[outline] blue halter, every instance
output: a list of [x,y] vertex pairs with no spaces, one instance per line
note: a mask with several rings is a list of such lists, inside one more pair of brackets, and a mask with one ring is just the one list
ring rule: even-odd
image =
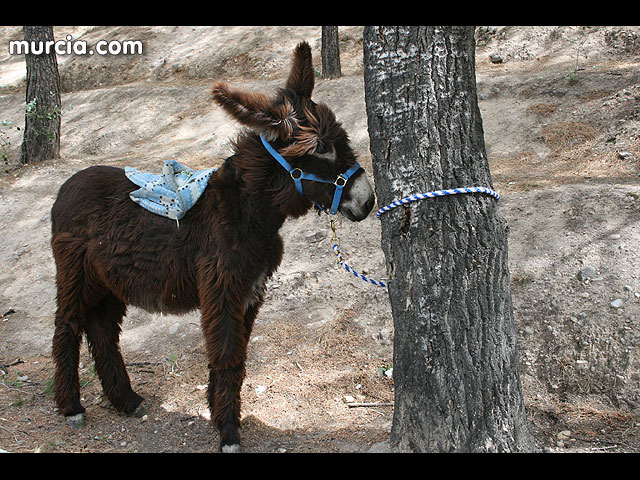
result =
[[[333,215],[337,214],[344,187],[351,176],[361,168],[358,161],[345,172],[341,174],[333,181],[324,179],[312,174],[303,172],[300,168],[293,168],[266,140],[261,133],[260,138],[265,148],[280,164],[291,176],[294,181],[295,186],[298,192],[303,195],[302,180],[307,180],[316,181],[324,183],[333,183],[336,187],[331,207],[328,213]],[[325,209],[316,203],[317,207],[324,211]]]

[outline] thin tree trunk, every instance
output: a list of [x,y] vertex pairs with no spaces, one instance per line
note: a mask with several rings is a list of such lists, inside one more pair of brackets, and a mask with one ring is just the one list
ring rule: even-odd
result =
[[339,47],[339,41],[338,26],[322,26],[322,48],[321,52],[322,60],[322,79],[332,79],[341,77],[341,71]]
[[51,47],[47,55],[45,48],[46,42],[54,40],[52,26],[24,26],[24,40],[37,47],[38,52],[42,46],[42,53],[38,54],[29,52],[25,55],[27,74],[25,126],[23,141],[21,148],[21,160],[23,164],[58,158],[60,150],[60,134],[61,112],[60,81],[55,50]]
[[[394,320],[394,366],[395,403],[391,442],[401,451],[437,452],[530,451],[536,446],[524,411],[508,266],[507,226],[494,198],[481,194],[466,194],[423,200],[392,210],[381,217],[382,240],[389,276],[389,292]],[[411,27],[365,27],[364,37],[365,92],[375,185],[380,206],[410,194],[457,187],[482,186],[492,188],[475,85],[475,43],[473,27]]]

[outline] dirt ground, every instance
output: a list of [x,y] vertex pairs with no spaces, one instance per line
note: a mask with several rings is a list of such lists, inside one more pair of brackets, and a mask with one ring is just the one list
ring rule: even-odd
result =
[[[152,314],[131,307],[123,323],[121,345],[134,388],[148,400],[148,414],[142,418],[120,417],[105,400],[85,343],[82,348],[80,373],[87,425],[73,431],[56,412],[51,390],[53,367],[50,354],[55,306],[55,268],[50,249],[50,209],[60,185],[73,173],[92,164],[127,165],[158,172],[164,159],[175,159],[196,169],[220,164],[238,127],[208,98],[212,82],[221,79],[246,88],[271,91],[283,83],[294,46],[302,39],[310,42],[320,72],[320,27],[55,27],[56,39],[82,38],[92,45],[99,40],[142,40],[144,56],[59,55],[63,108],[60,160],[20,168],[18,158],[24,122],[24,58],[8,55],[8,41],[21,39],[21,27],[0,27],[0,263],[0,451],[10,452],[216,452],[219,439],[206,407],[207,368],[197,312],[184,316]],[[494,187],[502,196],[499,206],[510,224],[510,268],[527,412],[543,452],[640,452],[640,443],[640,119],[640,27],[543,27],[479,27],[477,46],[477,85]],[[285,253],[281,268],[269,282],[267,299],[253,330],[243,391],[243,447],[246,452],[386,452],[393,414],[393,324],[386,290],[351,277],[338,266],[329,245],[329,218],[312,214],[284,223]],[[363,165],[371,173],[363,84],[361,27],[340,27],[342,79],[317,81],[314,98],[328,103],[345,126]],[[350,264],[377,279],[386,276],[378,222],[373,215],[358,224],[340,218],[337,223],[343,253]]]

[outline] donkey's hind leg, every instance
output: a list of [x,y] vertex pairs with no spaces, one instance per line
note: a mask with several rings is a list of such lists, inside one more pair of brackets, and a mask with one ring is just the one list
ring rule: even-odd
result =
[[143,398],[133,391],[119,347],[119,338],[121,331],[120,325],[126,310],[126,305],[111,294],[109,294],[96,306],[87,312],[85,329],[88,341],[89,349],[94,358],[96,371],[100,379],[105,394],[113,406],[118,410],[126,414],[140,416],[144,413],[142,405]]
[[86,252],[84,242],[65,232],[52,238],[52,249],[57,269],[56,283],[57,289],[57,309],[55,317],[55,328],[52,347],[52,355],[55,365],[54,398],[60,413],[65,415],[68,424],[75,428],[81,427],[84,423],[84,413],[85,409],[80,403],[80,390],[78,373],[79,353],[83,330],[86,307],[84,260]]
[[78,428],[84,426],[84,414],[85,410],[80,401],[80,391],[78,371],[79,352],[82,335],[78,330],[75,323],[70,322],[57,313],[55,323],[55,331],[53,339],[52,354],[56,367],[54,384],[55,390],[54,398],[61,414],[65,415],[68,424],[74,428]]

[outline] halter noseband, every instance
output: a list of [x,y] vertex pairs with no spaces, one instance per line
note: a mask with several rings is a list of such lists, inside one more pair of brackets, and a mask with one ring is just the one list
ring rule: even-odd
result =
[[[344,187],[351,176],[361,168],[357,161],[345,172],[341,174],[333,181],[324,179],[313,174],[304,172],[299,168],[293,168],[266,140],[261,133],[260,138],[265,148],[291,176],[294,181],[295,186],[298,192],[303,195],[302,180],[308,180],[326,183],[333,183],[336,187],[334,193],[332,204],[328,213],[333,215],[337,214]],[[325,209],[316,203],[317,207],[324,211]]]

